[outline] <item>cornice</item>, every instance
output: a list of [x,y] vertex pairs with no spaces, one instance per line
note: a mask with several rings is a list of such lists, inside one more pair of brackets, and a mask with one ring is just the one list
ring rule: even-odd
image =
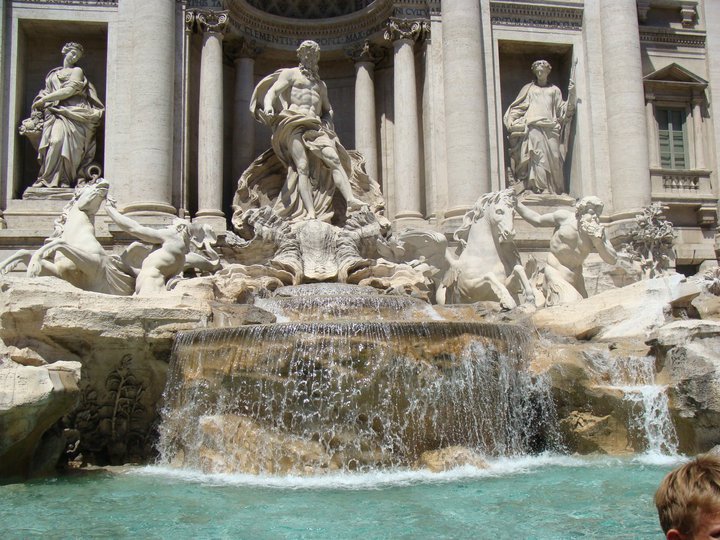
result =
[[583,17],[583,5],[565,5],[546,3],[521,3],[514,1],[495,0],[490,2],[491,10],[491,23],[495,26],[499,26],[548,28],[577,31],[581,30]]
[[669,48],[677,47],[702,48],[706,48],[706,32],[698,30],[646,27],[640,26],[640,44]]

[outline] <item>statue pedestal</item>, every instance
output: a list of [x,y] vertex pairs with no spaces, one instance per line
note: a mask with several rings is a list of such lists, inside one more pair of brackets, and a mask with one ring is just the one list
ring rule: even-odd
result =
[[22,197],[23,200],[50,200],[54,201],[56,200],[69,201],[73,196],[75,192],[75,188],[61,188],[39,187],[30,186],[24,191]]

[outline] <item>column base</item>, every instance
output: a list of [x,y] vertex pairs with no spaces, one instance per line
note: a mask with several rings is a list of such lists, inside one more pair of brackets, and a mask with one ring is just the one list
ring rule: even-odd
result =
[[170,204],[159,202],[144,202],[130,204],[120,208],[122,212],[140,223],[144,225],[166,225],[171,224],[176,217],[176,209]]
[[199,223],[205,225],[209,225],[216,233],[225,232],[227,229],[227,222],[224,214],[222,211],[214,210],[200,210],[195,215],[192,223]]
[[471,209],[473,205],[463,205],[461,206],[456,206],[448,209],[444,214],[444,219],[446,220],[459,217],[464,217],[465,214]]
[[429,224],[419,212],[402,212],[397,214],[393,220],[393,230],[400,230],[410,228],[428,228]]

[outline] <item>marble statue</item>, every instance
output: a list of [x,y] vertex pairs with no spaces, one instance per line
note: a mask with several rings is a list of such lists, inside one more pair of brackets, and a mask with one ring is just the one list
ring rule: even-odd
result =
[[74,197],[66,206],[60,218],[56,221],[54,232],[37,251],[20,250],[0,264],[0,273],[6,273],[22,262],[27,266],[27,273],[29,277],[52,276],[62,279],[83,290],[116,295],[129,295],[133,292],[135,280],[119,257],[108,254],[95,236],[95,217],[102,203],[107,197],[109,183],[103,179],[97,179],[77,188]]
[[525,269],[521,263],[519,252],[514,242],[514,189],[507,189],[503,191],[485,194],[478,199],[473,207],[464,217],[462,226],[454,234],[454,239],[460,243],[460,257],[448,256],[449,267],[437,292],[436,299],[438,304],[453,303],[469,303],[488,300],[500,302],[502,309],[511,309],[520,304],[535,305],[535,295]]
[[511,169],[516,181],[523,183],[525,188],[536,193],[548,192],[554,194],[566,193],[563,171],[563,166],[567,151],[570,121],[575,111],[576,97],[574,74],[570,78],[567,101],[563,101],[560,89],[547,81],[552,67],[546,60],[538,60],[531,65],[536,80],[525,85],[504,114],[503,121],[508,133]]
[[37,149],[40,171],[33,187],[72,187],[90,177],[87,169],[92,164],[96,150],[96,133],[104,112],[104,106],[100,101],[94,87],[87,79],[82,69],[75,64],[83,56],[83,47],[78,43],[70,42],[63,47],[62,52],[64,56],[63,65],[51,70],[46,77],[45,86],[33,101],[31,117],[21,123],[20,134],[28,136]]
[[[142,225],[118,211],[113,200],[108,198],[106,202],[106,210],[110,218],[123,230],[154,248],[136,243],[131,245],[123,255],[123,259],[136,276],[134,296],[156,296],[164,293],[167,289],[167,284],[170,279],[182,274],[185,269],[191,267],[206,271],[213,271],[219,268],[219,258],[211,246],[215,238],[209,226],[195,225],[184,219],[176,218],[170,226],[158,229]],[[211,259],[191,250],[194,242],[200,248],[209,249],[215,256]]]
[[515,204],[518,214],[535,227],[555,227],[551,237],[547,262],[544,272],[544,292],[547,306],[572,303],[588,297],[583,276],[583,263],[590,253],[597,252],[607,264],[616,264],[617,254],[607,237],[599,219],[604,207],[603,202],[595,196],[587,196],[577,201],[575,214],[562,209],[542,215],[527,207],[519,201]]
[[261,80],[255,89],[251,99],[251,111],[257,120],[272,128],[272,148],[277,156],[287,168],[287,175],[275,208],[276,213],[282,217],[329,221],[333,214],[332,198],[336,189],[340,192],[346,203],[348,209],[360,209],[365,203],[354,194],[350,180],[352,173],[352,159],[334,132],[332,108],[328,99],[327,87],[318,75],[319,46],[315,41],[303,41],[297,50],[300,63],[298,67],[281,69]]

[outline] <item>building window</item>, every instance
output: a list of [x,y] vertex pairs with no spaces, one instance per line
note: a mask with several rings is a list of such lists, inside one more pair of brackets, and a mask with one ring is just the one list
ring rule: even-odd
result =
[[658,125],[660,160],[661,167],[665,169],[688,169],[688,149],[686,129],[686,113],[685,109],[673,108],[663,108],[657,107],[656,114]]

